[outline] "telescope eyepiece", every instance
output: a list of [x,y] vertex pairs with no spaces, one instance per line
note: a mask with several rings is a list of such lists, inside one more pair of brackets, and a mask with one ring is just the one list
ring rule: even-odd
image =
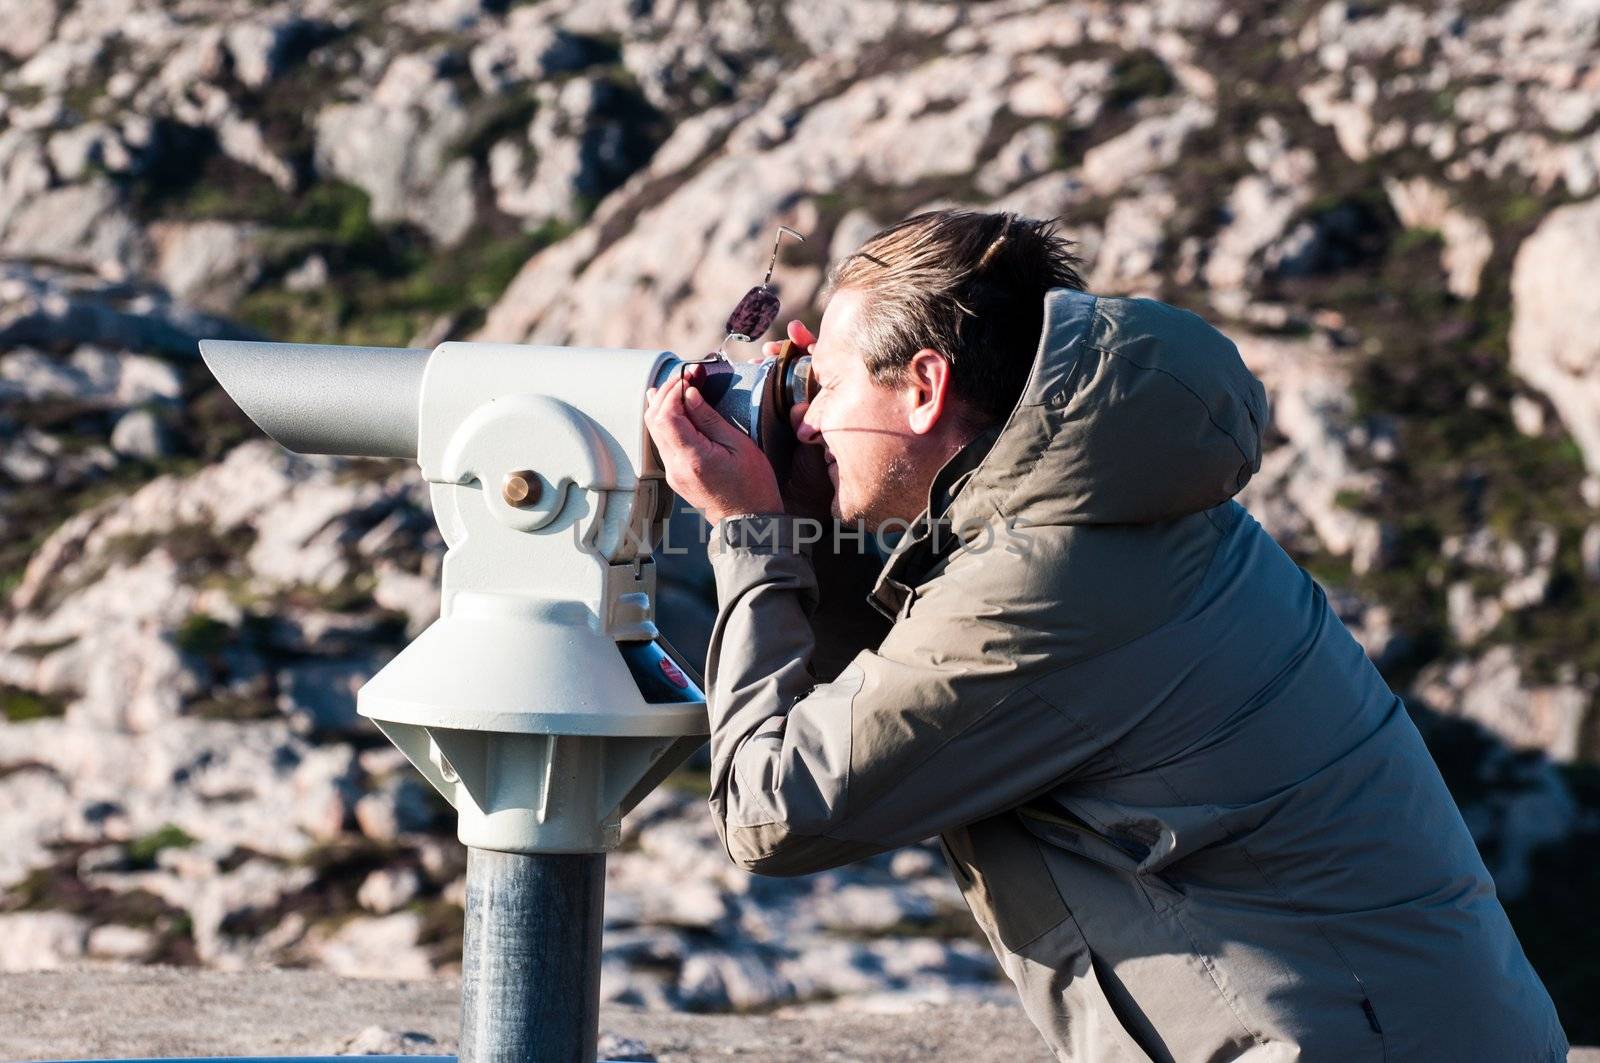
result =
[[695,384],[703,398],[727,420],[758,443],[776,467],[785,468],[797,442],[790,417],[794,407],[815,397],[810,355],[786,339],[777,355],[755,362],[732,362],[716,354],[700,360],[671,360],[664,365],[657,382],[659,387],[669,381],[673,373],[686,372],[691,365],[699,368]]

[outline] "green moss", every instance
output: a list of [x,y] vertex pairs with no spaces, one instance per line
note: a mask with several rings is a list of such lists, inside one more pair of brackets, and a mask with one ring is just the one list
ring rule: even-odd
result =
[[[77,876],[76,867],[80,857],[90,847],[86,844],[53,846],[53,863],[30,872],[23,880],[0,892],[0,911],[37,910],[60,911],[86,918],[92,925],[113,924],[152,929],[158,937],[149,961],[173,966],[198,964],[190,916],[143,889],[119,890],[88,885]],[[138,870],[129,865],[122,870]]]
[[76,642],[76,638],[65,638],[45,642],[21,644],[12,648],[9,652],[13,655],[35,659],[41,659],[69,646]]
[[1117,60],[1112,69],[1112,82],[1106,101],[1113,107],[1127,107],[1141,99],[1166,96],[1176,88],[1176,81],[1164,62],[1152,52],[1142,49],[1125,54]]
[[1400,254],[1406,254],[1418,249],[1423,249],[1436,255],[1443,245],[1442,237],[1438,231],[1431,229],[1417,228],[1407,229],[1399,233],[1395,240],[1393,250]]
[[304,293],[271,286],[249,294],[239,305],[238,315],[246,324],[273,338],[288,341],[403,346],[440,316],[454,317],[463,329],[487,312],[530,256],[571,232],[569,224],[550,223],[533,232],[492,233],[477,229],[452,248],[432,249],[415,232],[402,227],[379,229],[368,221],[364,203],[335,196],[303,214],[327,237],[317,248],[328,257],[334,278],[328,286]]
[[148,869],[155,867],[158,854],[165,849],[186,848],[194,844],[195,839],[177,826],[169,823],[152,832],[141,836],[129,842],[127,848],[128,860],[134,867]]
[[6,684],[0,684],[0,715],[13,724],[63,716],[65,709],[64,700],[54,696],[26,690]]
[[1500,218],[1505,224],[1514,226],[1528,224],[1542,217],[1550,205],[1547,199],[1532,195],[1520,194],[1506,198],[1500,211]]
[[494,143],[525,130],[537,109],[537,103],[528,89],[516,89],[478,101],[469,110],[465,129],[447,149],[447,155],[455,157],[468,157],[483,160]]
[[1359,510],[1364,507],[1367,497],[1367,493],[1363,491],[1343,489],[1336,492],[1333,500],[1335,505],[1345,509]]
[[213,654],[229,643],[234,638],[234,629],[227,624],[205,613],[195,612],[186,617],[172,635],[173,642],[183,652],[200,656]]
[[244,695],[222,694],[215,696],[203,698],[188,704],[185,709],[186,714],[197,718],[225,722],[250,722],[276,718],[280,715],[275,699],[266,695]]

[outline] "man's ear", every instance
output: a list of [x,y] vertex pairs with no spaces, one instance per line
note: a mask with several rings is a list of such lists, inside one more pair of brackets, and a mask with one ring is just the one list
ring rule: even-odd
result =
[[902,376],[904,393],[911,406],[908,412],[908,425],[915,434],[925,435],[932,431],[946,418],[952,416],[955,399],[952,389],[952,374],[949,360],[939,352],[929,348],[925,348],[915,353],[904,368]]

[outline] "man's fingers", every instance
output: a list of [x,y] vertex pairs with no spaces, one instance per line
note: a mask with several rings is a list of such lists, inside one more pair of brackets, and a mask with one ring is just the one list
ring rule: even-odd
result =
[[675,379],[660,389],[656,389],[652,404],[646,415],[647,426],[659,448],[680,451],[697,449],[700,434],[695,429],[686,416],[680,396],[684,386],[681,380]]
[[791,320],[787,326],[787,333],[789,337],[796,345],[809,349],[816,341],[816,337],[804,323],[798,320]]

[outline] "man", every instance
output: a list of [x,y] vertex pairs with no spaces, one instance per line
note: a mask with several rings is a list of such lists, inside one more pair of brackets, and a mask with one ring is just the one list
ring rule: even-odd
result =
[[1195,316],[1156,302],[1084,294],[1067,246],[1048,224],[1005,215],[943,212],[918,216],[882,232],[835,268],[812,364],[820,387],[800,432],[824,456],[836,516],[875,527],[908,522],[871,595],[894,624],[828,683],[807,671],[815,640],[806,612],[818,592],[799,526],[761,453],[681,381],[652,394],[647,421],[673,488],[717,525],[711,549],[719,609],[709,652],[712,808],[731,858],[759,874],[808,873],[939,834],[949,863],[1031,1018],[1062,1060],[1560,1060],[1567,1047],[1548,995],[1526,961],[1463,822],[1405,710],[1328,607],[1323,594],[1232,497],[1259,466],[1266,397],[1229,341]]

